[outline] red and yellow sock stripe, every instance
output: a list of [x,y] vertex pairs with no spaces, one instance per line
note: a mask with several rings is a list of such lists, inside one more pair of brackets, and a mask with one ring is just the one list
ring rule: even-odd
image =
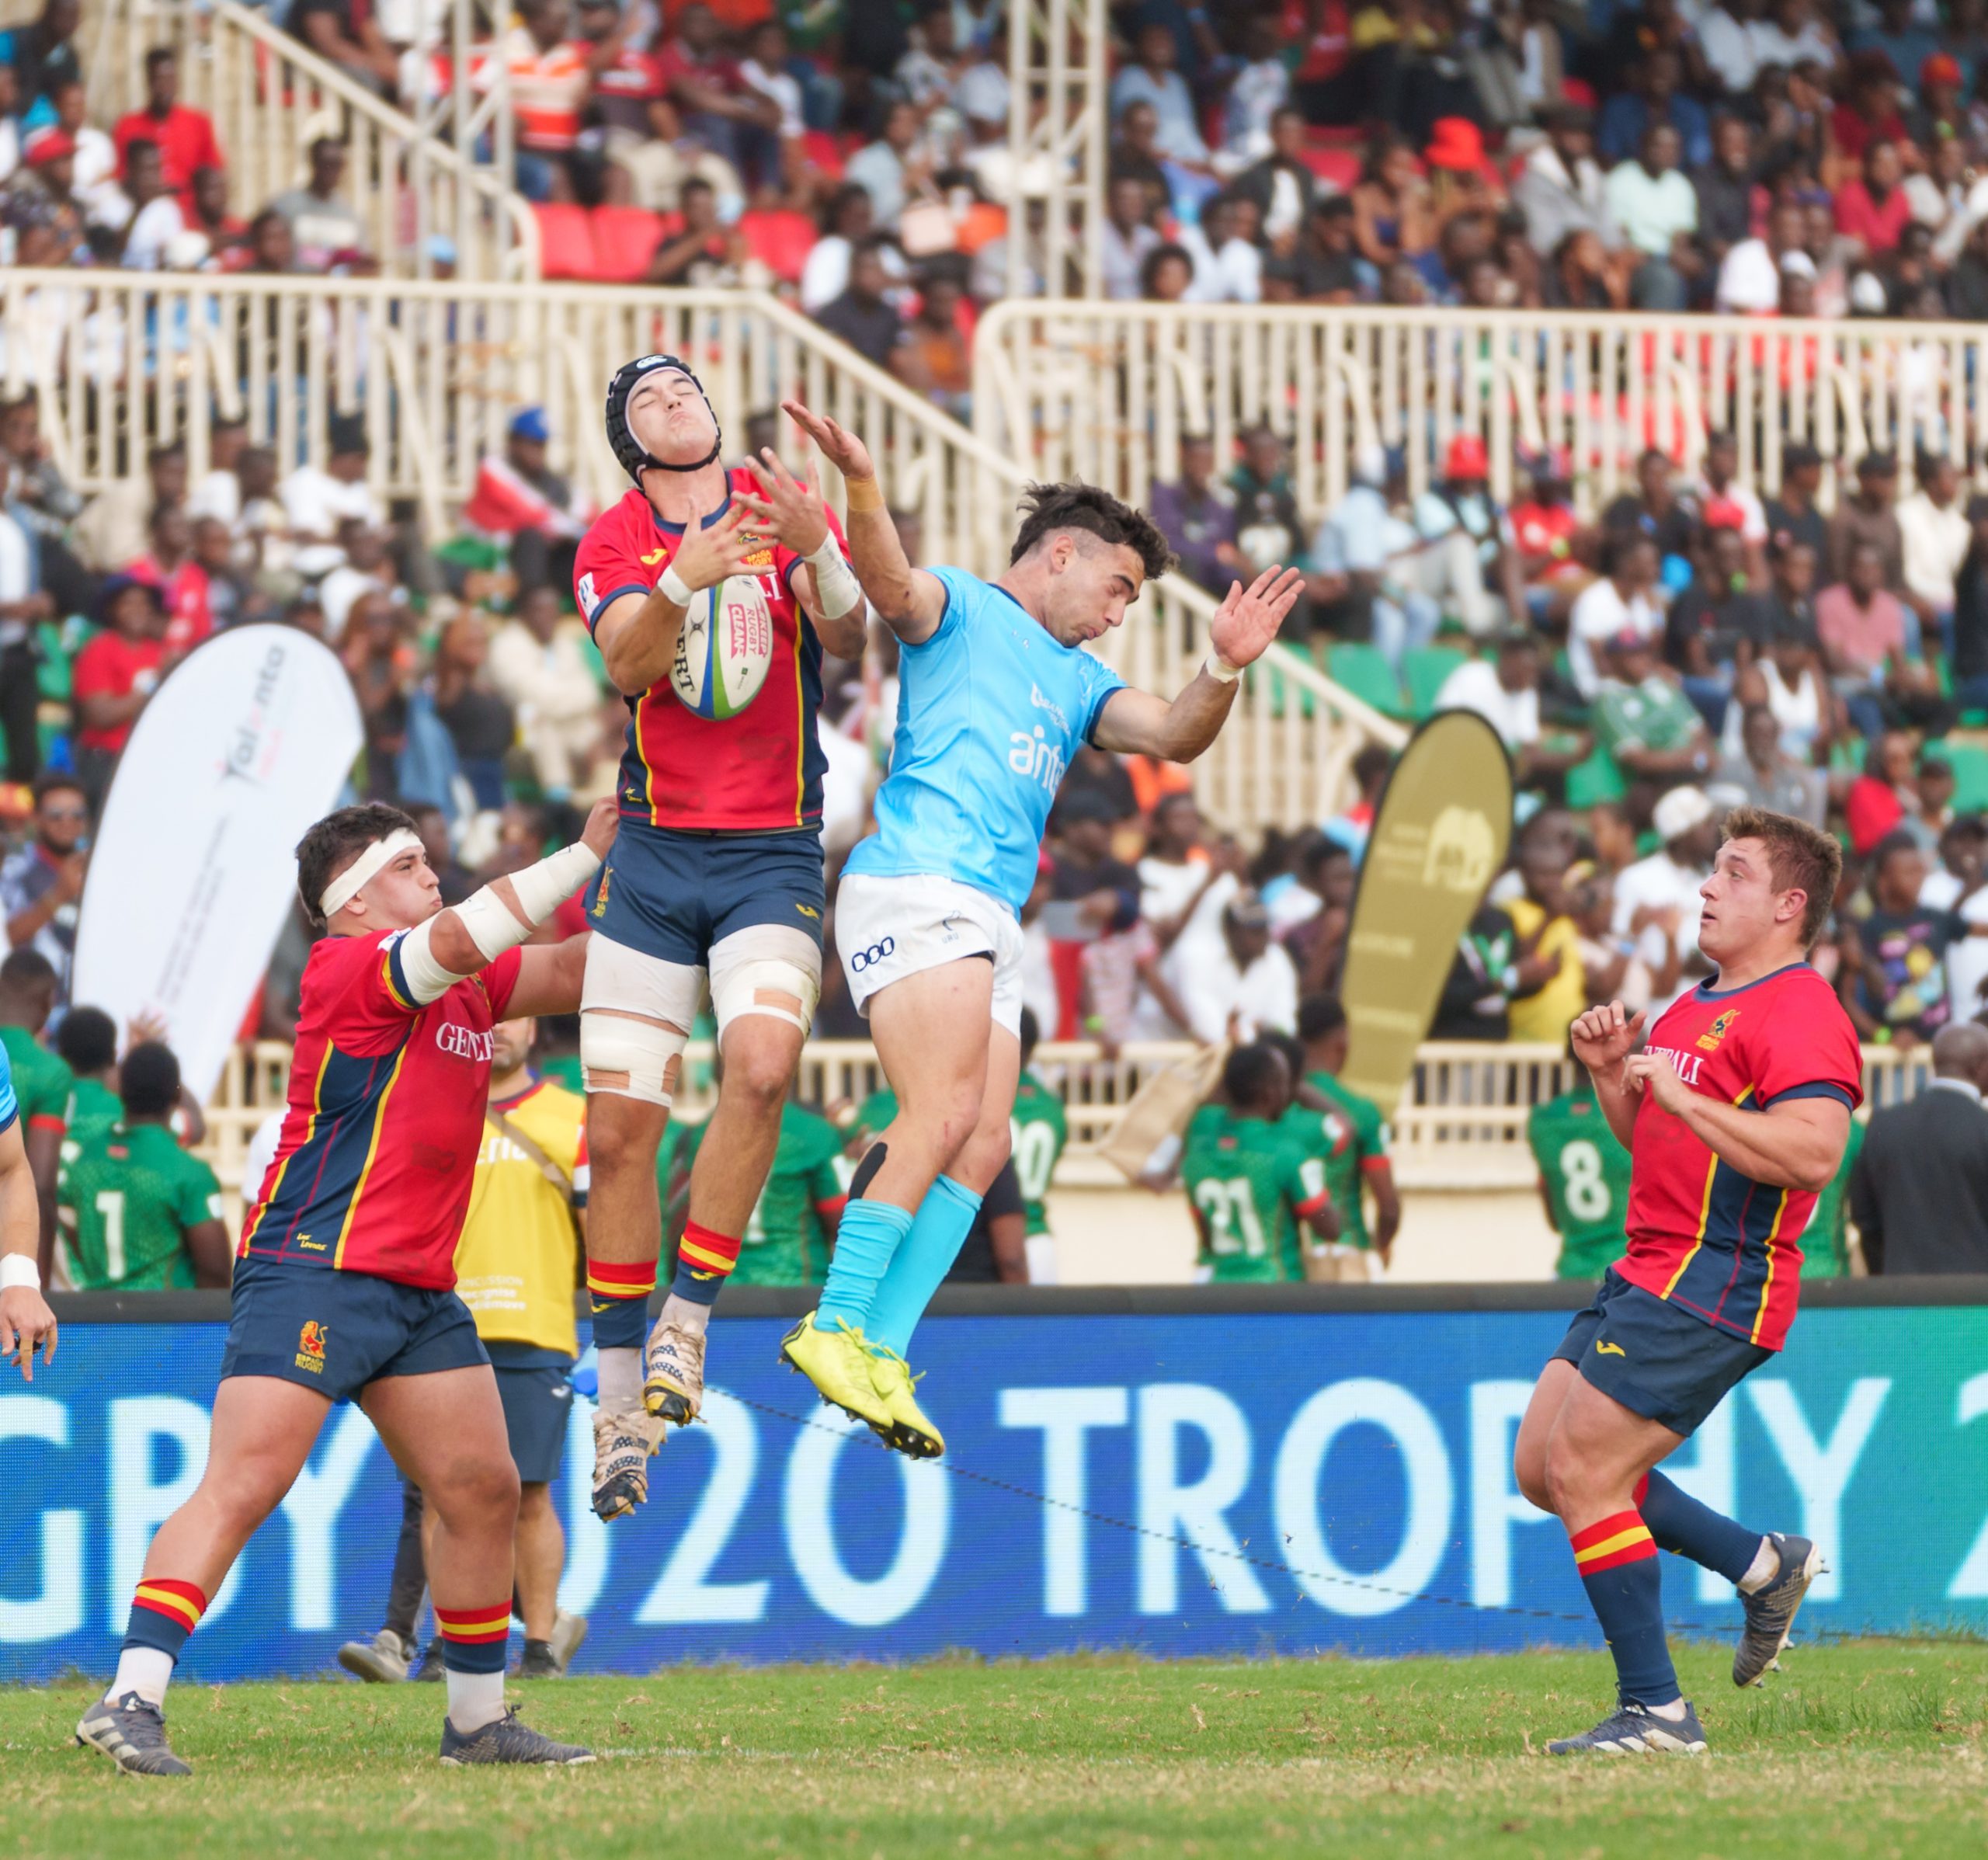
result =
[[507,1640],[511,1629],[512,1606],[508,1600],[498,1604],[462,1610],[447,1610],[438,1605],[434,1608],[438,1632],[443,1640],[467,1645],[478,1645]]
[[679,1246],[679,1259],[704,1274],[728,1275],[736,1266],[742,1243],[740,1238],[725,1236],[693,1222],[687,1223]]
[[176,1580],[147,1577],[139,1582],[134,1597],[134,1607],[159,1615],[187,1633],[197,1626],[207,1607],[207,1598],[196,1585]]
[[657,1263],[652,1260],[646,1263],[622,1263],[603,1260],[589,1257],[587,1261],[587,1287],[593,1296],[620,1299],[647,1299],[654,1291],[657,1279]]
[[1584,1577],[1625,1564],[1656,1556],[1657,1548],[1639,1511],[1630,1508],[1598,1521],[1569,1536],[1579,1573]]

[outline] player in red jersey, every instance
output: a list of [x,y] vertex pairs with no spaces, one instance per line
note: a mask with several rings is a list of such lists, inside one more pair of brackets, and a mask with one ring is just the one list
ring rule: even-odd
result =
[[248,1540],[290,1489],[335,1401],[356,1400],[437,1516],[428,1570],[448,1679],[441,1757],[449,1764],[586,1762],[590,1753],[530,1730],[502,1707],[518,1486],[494,1373],[454,1282],[453,1255],[472,1187],[496,1022],[576,1008],[586,941],[519,947],[594,871],[616,836],[615,809],[603,801],[589,815],[582,840],[445,909],[410,818],[381,805],[343,808],[315,825],[297,848],[299,892],[328,930],[307,963],[283,1135],[242,1232],[207,1465],[194,1494],[162,1525],[146,1556],[115,1680],[78,1724],[77,1736],[134,1774],[186,1775],[165,1737],[162,1701],[180,1650]]
[[[675,357],[652,354],[625,365],[607,391],[607,436],[634,485],[589,529],[575,559],[577,600],[631,715],[617,784],[623,819],[614,852],[587,901],[592,938],[582,1003],[582,1050],[593,1174],[586,1250],[600,1382],[593,1504],[603,1518],[628,1514],[647,1497],[647,1462],[668,1423],[693,1420],[702,1398],[705,1326],[772,1165],[784,1101],[818,997],[825,892],[820,834],[824,759],[816,726],[823,648],[846,660],[861,656],[866,612],[837,527],[818,495],[767,454],[756,470],[726,471],[717,419],[693,374]],[[678,699],[670,675],[698,593],[740,576],[757,576],[773,624],[773,664],[757,696],[735,718],[704,718]],[[662,1236],[654,1162],[667,1123],[683,1046],[708,989],[725,1062],[718,1101],[692,1174],[689,1216],[669,1298],[643,1350]]]
[[1861,1093],[1861,1057],[1854,1028],[1830,986],[1806,960],[1830,910],[1841,867],[1837,842],[1805,822],[1749,807],[1726,816],[1724,842],[1705,885],[1699,946],[1719,972],[1667,1009],[1636,1052],[1643,1016],[1626,1017],[1620,1003],[1589,1010],[1574,1022],[1571,1038],[1614,1132],[1632,1155],[1625,1252],[1541,1375],[1516,1442],[1516,1478],[1527,1499],[1560,1517],[1618,1670],[1618,1708],[1590,1732],[1548,1745],[1553,1754],[1702,1753],[1704,1730],[1680,1689],[1664,1636],[1657,1549],[1669,1549],[1724,1573],[1739,1588],[1746,1619],[1733,1675],[1738,1685],[1757,1684],[1777,1657],[1820,1558],[1806,1538],[1750,1530],[1691,1498],[1657,1469],[1740,1381],[1782,1346],[1795,1312],[1802,1257],[1799,1240],[1818,1196],[1836,1174]]

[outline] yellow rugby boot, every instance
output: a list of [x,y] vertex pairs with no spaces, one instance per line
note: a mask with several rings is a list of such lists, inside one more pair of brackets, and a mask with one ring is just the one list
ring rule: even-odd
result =
[[888,1347],[866,1340],[872,1385],[888,1409],[893,1425],[886,1438],[891,1447],[913,1458],[933,1458],[943,1455],[945,1443],[937,1428],[923,1413],[915,1396],[915,1377],[905,1359]]

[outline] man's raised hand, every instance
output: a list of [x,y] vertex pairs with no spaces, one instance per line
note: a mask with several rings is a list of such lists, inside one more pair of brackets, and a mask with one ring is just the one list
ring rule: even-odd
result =
[[810,437],[822,454],[846,479],[874,478],[876,468],[863,441],[828,416],[816,414],[797,400],[783,401],[782,409]]
[[734,491],[734,500],[751,510],[759,527],[798,556],[805,558],[814,554],[826,541],[829,532],[825,511],[812,461],[808,463],[805,482],[798,480],[774,452],[769,448],[749,465],[759,491],[758,495]]
[[740,570],[746,557],[763,546],[759,519],[736,494],[731,506],[717,523],[687,531],[669,565],[693,591],[714,586]]
[[1233,583],[1211,621],[1211,640],[1215,652],[1230,666],[1240,667],[1255,662],[1277,637],[1282,624],[1304,589],[1304,576],[1300,570],[1274,565],[1263,572],[1246,590],[1240,581]]
[[1640,1011],[1631,1017],[1619,1000],[1587,1009],[1573,1021],[1570,1031],[1575,1057],[1593,1073],[1616,1066],[1633,1051],[1642,1033],[1646,1016]]

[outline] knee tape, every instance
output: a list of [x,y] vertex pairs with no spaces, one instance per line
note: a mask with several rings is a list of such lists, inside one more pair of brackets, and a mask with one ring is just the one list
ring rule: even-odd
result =
[[581,1059],[586,1091],[626,1097],[669,1107],[673,1103],[686,1036],[683,1031],[615,1010],[596,1008],[583,1010],[581,1020]]
[[749,1014],[766,1015],[794,1024],[805,1036],[812,1028],[812,1017],[819,999],[819,979],[788,959],[773,958],[743,962],[713,983],[713,1006],[720,1037],[733,1020]]

